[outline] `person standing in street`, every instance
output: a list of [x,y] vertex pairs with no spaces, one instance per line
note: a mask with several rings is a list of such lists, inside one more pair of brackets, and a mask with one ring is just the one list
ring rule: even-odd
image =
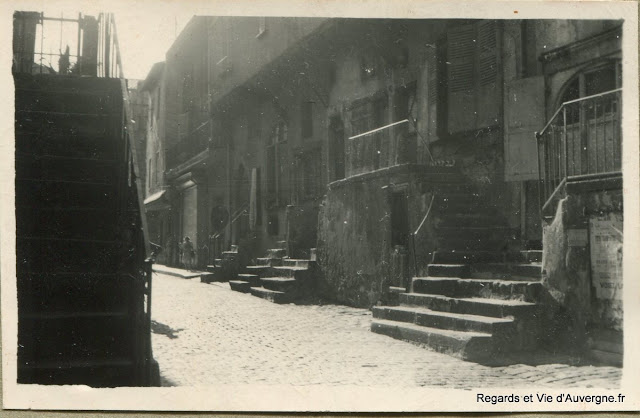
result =
[[191,270],[193,269],[195,261],[195,249],[192,243],[187,235],[184,240],[182,251],[183,255],[183,260],[185,264],[186,269]]

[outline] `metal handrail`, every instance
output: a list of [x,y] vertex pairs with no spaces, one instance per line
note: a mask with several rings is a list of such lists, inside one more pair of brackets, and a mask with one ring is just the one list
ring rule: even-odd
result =
[[544,127],[540,132],[536,132],[535,135],[538,140],[541,137],[559,114],[567,105],[588,100],[593,98],[602,97],[616,92],[620,92],[624,89],[621,88],[616,89],[600,93],[575,99],[569,101],[563,102],[560,106],[552,116]]
[[[606,110],[602,110],[598,116],[598,103],[616,103],[620,101],[619,94],[624,89],[619,88],[563,102],[548,121],[540,132],[534,132],[537,144],[536,150],[540,185],[538,189],[539,206],[544,210],[553,209],[551,202],[557,198],[566,184],[568,179],[574,176],[578,166],[578,174],[600,176],[606,175],[609,169],[607,162],[607,145],[605,136],[608,123],[613,124],[609,133],[613,133],[612,155],[609,163],[613,164],[611,168],[616,171],[616,139],[620,135],[614,124],[620,122],[619,116],[613,116],[619,112],[620,107],[612,108],[610,118]],[[604,147],[603,162],[598,156],[600,146]],[[599,126],[605,131],[599,135]],[[599,168],[601,160],[605,169]],[[595,169],[591,165],[595,160]],[[590,109],[594,109],[592,115]]]
[[245,202],[240,208],[236,210],[232,216],[232,221],[231,219],[230,225],[233,225],[236,221],[238,219],[245,213],[248,208],[249,204],[249,202]]
[[429,206],[421,222],[416,230],[411,234],[411,238],[413,250],[413,257],[415,274],[417,275],[418,273],[416,253],[416,249],[415,238],[418,234],[422,228],[430,214],[434,200],[437,194],[433,193]]

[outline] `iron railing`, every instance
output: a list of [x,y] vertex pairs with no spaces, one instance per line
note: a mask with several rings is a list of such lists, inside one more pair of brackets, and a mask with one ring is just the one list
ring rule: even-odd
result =
[[537,143],[540,186],[540,202],[544,213],[562,194],[566,183],[584,176],[595,177],[621,172],[621,102],[622,88],[570,101],[564,102],[541,131],[536,133]]
[[90,76],[109,78],[124,78],[115,22],[112,13],[100,13],[97,18],[78,14],[77,18],[45,16],[42,12],[15,12],[14,17],[13,62],[13,72],[21,73]]
[[347,177],[368,172],[403,163],[416,162],[416,136],[409,133],[409,120],[405,119],[349,138],[346,171]]

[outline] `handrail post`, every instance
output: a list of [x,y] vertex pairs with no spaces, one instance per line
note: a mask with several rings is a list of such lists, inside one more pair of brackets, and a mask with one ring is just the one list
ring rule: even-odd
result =
[[542,135],[538,132],[535,132],[536,145],[537,157],[538,175],[539,179],[538,186],[538,193],[539,207],[542,208],[542,184],[543,182],[541,168],[541,155],[540,151],[541,139]]
[[416,250],[415,237],[415,233],[410,233],[411,237],[412,243],[414,270],[414,273],[417,277],[418,273],[417,263]]
[[564,149],[564,166],[565,164],[564,171],[564,178],[568,178],[568,149],[567,126],[567,110],[566,106],[563,106],[563,127]]

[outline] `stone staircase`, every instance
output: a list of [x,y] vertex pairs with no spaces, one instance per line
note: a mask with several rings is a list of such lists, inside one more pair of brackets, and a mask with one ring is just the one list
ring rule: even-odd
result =
[[315,249],[312,249],[311,259],[294,259],[286,257],[286,250],[279,248],[268,250],[266,257],[257,259],[255,265],[247,266],[244,274],[239,274],[237,280],[230,280],[229,282],[232,290],[245,293],[249,293],[275,303],[291,303],[302,299],[312,294],[315,282],[314,278],[316,265],[315,258]]
[[399,339],[426,345],[435,349],[470,361],[489,362],[504,353],[532,350],[536,347],[538,338],[544,288],[541,282],[541,250],[518,251],[512,232],[491,206],[490,202],[467,186],[457,186],[435,195],[434,220],[437,248],[426,270],[426,277],[413,277],[410,289],[391,288],[391,301],[396,301],[397,306],[377,306],[373,308],[372,331]]
[[238,249],[238,245],[231,245],[231,250],[222,252],[221,258],[214,260],[214,264],[207,266],[207,272],[212,273],[210,274],[201,276],[201,282],[206,283],[217,282],[221,282],[235,280],[238,276],[240,269],[240,265]]

